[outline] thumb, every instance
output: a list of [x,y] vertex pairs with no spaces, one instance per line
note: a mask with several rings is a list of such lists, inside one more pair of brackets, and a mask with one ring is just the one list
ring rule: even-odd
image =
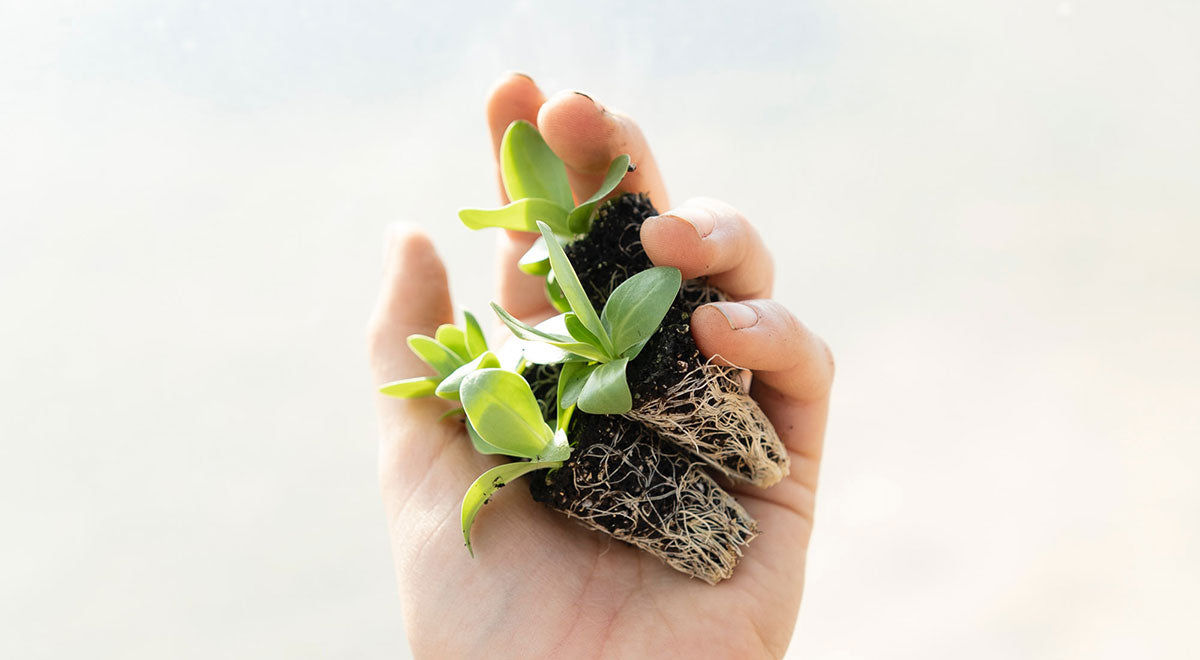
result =
[[376,385],[399,379],[432,374],[431,370],[412,353],[405,342],[408,336],[414,334],[433,335],[440,324],[453,322],[453,311],[445,268],[428,236],[413,224],[397,224],[389,229],[385,255],[385,271],[382,286],[368,329],[368,349]]

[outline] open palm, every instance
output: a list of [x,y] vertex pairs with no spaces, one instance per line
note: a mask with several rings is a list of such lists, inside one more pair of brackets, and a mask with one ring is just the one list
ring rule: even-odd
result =
[[[474,452],[460,422],[438,420],[449,407],[443,400],[378,398],[381,425],[380,476],[409,641],[417,657],[779,657],[787,647],[799,607],[833,367],[828,348],[770,296],[773,273],[771,256],[750,224],[735,209],[714,200],[696,199],[644,223],[641,239],[655,264],[679,267],[686,278],[704,275],[736,301],[703,306],[693,314],[692,332],[702,352],[754,371],[752,393],[788,445],[792,474],[771,488],[729,487],[761,527],[732,578],[714,587],[672,570],[653,557],[585,528],[533,501],[522,483],[501,490],[478,517],[472,537],[476,558],[465,552],[459,524],[459,500],[467,485],[500,460]],[[565,161],[577,198],[595,189],[613,156],[628,152],[639,167],[622,182],[619,191],[648,193],[658,209],[669,208],[660,173],[639,130],[628,117],[608,111],[586,96],[565,91],[547,100],[529,78],[514,74],[503,79],[492,92],[487,111],[495,148],[510,121],[524,119],[535,123],[554,152]],[[428,238],[414,228],[398,228],[389,240],[387,275],[369,331],[370,356],[377,383],[425,374],[428,369],[408,350],[404,338],[413,333],[432,334],[438,325],[455,320],[444,268]],[[505,233],[497,250],[500,305],[529,321],[553,315],[538,279],[520,273],[515,263],[532,241],[532,236]]]

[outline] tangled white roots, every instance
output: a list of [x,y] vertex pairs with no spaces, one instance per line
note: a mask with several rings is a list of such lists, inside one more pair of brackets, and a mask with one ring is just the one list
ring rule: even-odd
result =
[[564,513],[590,527],[611,535],[659,558],[674,569],[714,584],[730,577],[743,552],[743,546],[757,535],[757,522],[696,463],[673,451],[648,450],[625,452],[605,442],[586,446],[580,456],[573,456],[572,480],[578,495]]
[[775,429],[763,411],[744,389],[737,368],[718,365],[709,361],[692,370],[662,396],[646,402],[626,415],[653,429],[660,435],[705,461],[719,471],[735,479],[763,487],[776,483],[789,473],[789,457]]

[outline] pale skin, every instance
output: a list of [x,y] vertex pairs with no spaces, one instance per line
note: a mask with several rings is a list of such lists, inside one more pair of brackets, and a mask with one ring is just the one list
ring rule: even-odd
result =
[[[437,419],[451,406],[437,399],[403,400],[377,396],[381,429],[379,474],[409,642],[416,657],[443,658],[478,657],[782,657],[791,638],[801,598],[834,364],[827,345],[770,296],[773,284],[772,257],[752,225],[731,206],[711,199],[694,199],[672,208],[651,151],[633,120],[577,93],[562,92],[547,99],[531,79],[514,73],[497,82],[486,105],[495,156],[504,129],[516,118],[535,122],[553,151],[566,162],[576,198],[582,199],[595,189],[612,157],[628,152],[637,166],[617,192],[647,192],[662,215],[644,223],[641,239],[654,264],[679,267],[686,279],[705,275],[736,302],[702,306],[692,316],[692,331],[701,352],[753,371],[751,393],[773,422],[791,455],[791,474],[771,489],[728,486],[762,529],[731,578],[714,587],[665,567],[659,560],[582,526],[530,499],[524,480],[500,490],[479,516],[472,533],[474,559],[465,550],[459,522],[461,495],[477,476],[502,461],[475,453],[459,422]],[[389,237],[382,290],[368,330],[370,359],[376,383],[433,373],[408,350],[404,339],[413,332],[432,335],[438,324],[456,322],[443,264],[428,237],[412,226],[400,226]],[[539,279],[519,272],[515,263],[534,238],[530,234],[501,233],[496,255],[497,302],[519,317],[532,321],[552,315]]]

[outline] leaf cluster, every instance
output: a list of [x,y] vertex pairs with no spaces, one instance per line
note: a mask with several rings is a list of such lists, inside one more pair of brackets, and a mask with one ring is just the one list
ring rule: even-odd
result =
[[380,387],[380,393],[399,398],[418,398],[433,395],[450,400],[459,400],[460,385],[466,375],[479,369],[501,367],[498,356],[489,350],[483,331],[474,315],[464,310],[464,326],[460,328],[450,324],[442,324],[436,331],[434,337],[418,334],[410,335],[406,341],[413,352],[436,372],[436,376],[410,378],[387,383]]
[[489,368],[470,373],[463,379],[460,389],[462,405],[469,422],[467,427],[477,450],[487,454],[498,454],[526,460],[500,465],[485,472],[471,484],[463,500],[461,514],[461,523],[466,547],[471,551],[470,530],[476,515],[494,492],[510,481],[532,471],[560,467],[572,452],[565,432],[566,418],[560,417],[557,430],[543,420],[540,408],[530,387],[523,377],[515,372],[497,368]]
[[[500,145],[500,168],[502,181],[510,203],[498,209],[464,209],[459,212],[460,219],[470,229],[497,227],[520,231],[537,232],[537,222],[543,222],[563,240],[569,241],[575,236],[589,232],[597,204],[616,188],[627,172],[634,170],[628,154],[622,154],[612,161],[598,189],[584,201],[576,206],[569,184],[565,163],[551,150],[535,127],[527,121],[517,119],[507,128]],[[538,239],[517,265],[524,271],[536,275],[545,275],[549,272],[548,253],[543,239]]]

